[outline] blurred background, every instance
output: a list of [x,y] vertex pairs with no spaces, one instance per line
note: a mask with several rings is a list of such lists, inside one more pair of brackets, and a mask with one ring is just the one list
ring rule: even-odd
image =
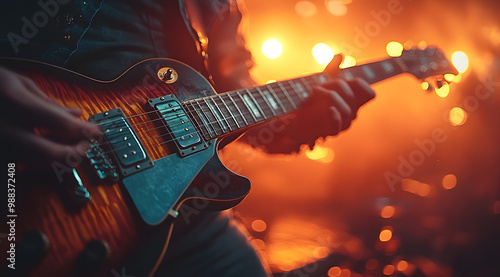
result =
[[277,276],[500,276],[500,30],[497,1],[373,0],[313,0],[307,1],[275,0],[253,0],[246,2],[246,24],[244,31],[256,63],[252,73],[259,84],[322,71],[334,53],[342,52],[346,57],[345,67],[399,55],[403,47],[424,48],[428,45],[438,46],[461,73],[455,77],[447,76],[448,83],[439,89],[410,75],[401,75],[374,85],[377,98],[362,108],[352,126],[338,136],[321,142],[311,151],[306,148],[296,155],[269,155],[239,143],[233,143],[224,149],[221,156],[227,166],[252,180],[252,193],[234,209],[251,234],[253,242]]

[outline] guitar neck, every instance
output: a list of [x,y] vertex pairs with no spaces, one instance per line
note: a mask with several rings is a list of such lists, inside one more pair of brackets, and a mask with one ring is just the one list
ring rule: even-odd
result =
[[[209,96],[183,102],[183,106],[191,116],[206,140],[217,138],[229,134],[294,111],[311,95],[313,87],[335,79],[327,71],[297,78],[268,84],[256,87]],[[337,74],[341,77],[349,80],[359,77],[372,84],[402,73],[406,72],[405,65],[397,58],[391,58],[384,60],[365,64],[343,69]]]

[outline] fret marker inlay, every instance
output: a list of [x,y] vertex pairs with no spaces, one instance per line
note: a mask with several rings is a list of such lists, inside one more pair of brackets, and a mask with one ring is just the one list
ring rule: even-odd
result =
[[388,62],[382,62],[382,64],[381,64],[383,68],[386,73],[392,73],[394,69],[394,68],[392,64]]
[[254,115],[257,118],[261,117],[261,114],[258,109],[254,103],[248,95],[249,94],[244,94],[243,97],[243,99],[247,105],[248,106],[249,106],[251,111]]
[[262,91],[262,92],[270,104],[271,106],[274,110],[278,110],[278,105],[274,99],[271,95],[268,90],[266,90]]
[[365,74],[367,78],[372,79],[374,79],[376,76],[374,72],[367,66],[362,66],[362,69]]

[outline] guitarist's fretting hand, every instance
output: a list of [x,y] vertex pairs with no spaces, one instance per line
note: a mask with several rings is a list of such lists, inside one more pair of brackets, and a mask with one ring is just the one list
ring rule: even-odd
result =
[[69,152],[82,154],[88,146],[84,131],[94,134],[97,130],[95,125],[78,119],[81,110],[62,107],[50,99],[28,78],[0,67],[0,135],[2,139],[2,157],[7,152],[7,157],[12,162],[27,162],[35,166],[50,165],[51,161],[65,159]]
[[321,137],[333,136],[348,128],[351,124],[352,120],[356,118],[357,112],[360,107],[375,97],[375,93],[368,83],[362,79],[358,78],[348,81],[340,78],[336,79],[335,76],[342,61],[342,56],[338,54],[326,69],[335,80],[313,88],[313,93],[299,109],[291,115],[289,120],[284,121],[284,128],[278,132],[274,132],[275,137],[271,142],[267,143],[258,142],[255,139],[260,128],[270,128],[272,131],[277,129],[265,124],[250,130],[247,135],[245,140],[252,145],[263,149],[269,153],[286,153],[299,152],[301,145],[307,144],[312,149],[317,139]]

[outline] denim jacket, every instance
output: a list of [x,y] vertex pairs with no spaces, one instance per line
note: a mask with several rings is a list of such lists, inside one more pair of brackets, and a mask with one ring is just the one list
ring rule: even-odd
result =
[[[185,62],[206,75],[210,72],[220,76],[222,72],[232,72],[226,68],[222,70],[218,64],[234,66],[239,63],[247,63],[247,68],[251,67],[251,56],[245,47],[237,28],[241,19],[237,1],[233,0],[164,0],[123,1],[115,0],[41,0],[35,1],[21,0],[10,3],[1,19],[0,56],[15,57],[36,60],[67,68],[98,79],[112,79],[140,60],[156,57],[170,57]],[[222,76],[218,78],[221,82],[230,82],[223,89],[230,89],[241,85],[227,78],[251,79],[246,72],[243,76]],[[215,37],[215,42],[209,47],[210,36]],[[218,49],[217,45],[224,45],[225,49]],[[208,61],[209,51],[211,57],[209,66]],[[229,41],[233,43],[221,43]]]

